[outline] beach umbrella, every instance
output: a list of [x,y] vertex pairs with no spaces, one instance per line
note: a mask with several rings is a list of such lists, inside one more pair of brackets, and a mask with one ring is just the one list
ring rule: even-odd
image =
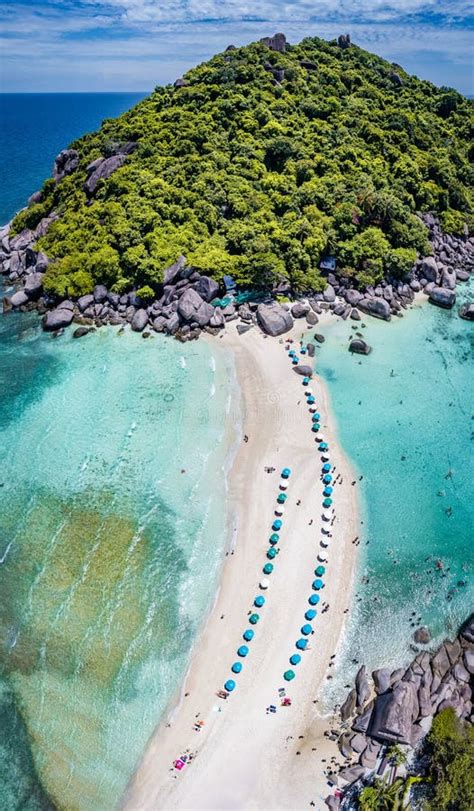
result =
[[310,635],[312,631],[312,626],[309,624],[304,624],[300,629],[302,634],[306,636]]
[[267,563],[263,568],[263,573],[266,575],[268,575],[272,573],[274,566],[273,568],[273,564],[269,563]]
[[322,516],[324,521],[330,522],[332,519],[332,515],[331,513],[327,511],[323,511]]
[[327,558],[326,556],[322,554],[318,554],[318,561],[325,563],[327,562]]
[[290,664],[295,665],[299,664],[301,660],[301,658],[300,654],[293,654],[290,658],[289,660]]
[[241,662],[235,662],[231,667],[232,672],[236,674],[240,673],[242,670],[242,666]]
[[284,678],[286,681],[290,681],[294,679],[295,678],[295,674],[293,670],[289,669],[284,674]]
[[276,513],[274,514],[281,517],[284,513],[284,506],[282,505],[276,508],[274,512]]
[[292,359],[292,363],[293,365],[297,365],[299,361],[298,357],[295,354]]
[[287,500],[287,496],[288,497],[286,493],[279,493],[279,495],[277,497],[277,501],[282,504]]
[[323,501],[323,507],[326,508],[330,507],[332,505],[333,501],[331,498],[325,498]]
[[309,377],[304,377],[302,383],[305,386],[309,385],[310,379]]
[[288,487],[288,482],[283,480],[283,481],[280,482],[279,486],[280,490],[285,491]]
[[295,350],[294,349],[290,349],[288,353],[288,354],[291,358],[295,353]]
[[300,351],[302,355],[305,355],[306,353],[306,349],[305,347],[301,347]]
[[312,395],[307,398],[307,404],[309,405],[313,405],[315,403],[315,399]]
[[269,543],[273,545],[279,542],[279,535],[276,533],[274,533],[270,536]]
[[333,476],[329,473],[325,473],[325,474],[322,479],[324,484],[330,484],[332,481]]
[[248,655],[249,649],[246,645],[243,645],[238,648],[237,652],[240,657],[245,657]]
[[226,681],[224,687],[227,692],[232,692],[235,688],[236,685],[234,680],[230,679]]
[[333,491],[333,488],[330,486],[328,485],[324,488],[323,493],[325,496],[329,496],[332,495]]
[[312,588],[316,591],[320,590],[323,586],[323,583],[321,579],[315,579],[312,584]]
[[272,529],[275,531],[276,531],[280,530],[282,526],[282,522],[280,519],[276,519],[273,523],[272,525]]
[[259,586],[261,589],[266,590],[271,582],[268,579],[264,578],[263,577],[260,581]]
[[331,466],[329,463],[325,463],[322,468],[323,473],[329,473],[331,470]]
[[305,619],[309,620],[310,621],[314,619],[315,618],[317,614],[316,610],[312,609],[309,609],[305,614]]
[[324,575],[326,570],[324,566],[320,565],[315,569],[315,575],[319,577],[323,576]]
[[254,613],[250,615],[249,620],[250,624],[254,625],[257,624],[260,618],[259,614],[255,613]]
[[326,455],[322,454],[321,457],[322,461],[326,463],[327,462],[329,462],[330,458],[328,455]]
[[318,594],[312,594],[309,598],[308,600],[309,604],[313,606],[315,605],[319,602],[320,598]]
[[254,605],[259,608],[263,606],[265,603],[265,597],[261,595],[258,595],[254,600]]
[[253,639],[254,635],[254,631],[252,629],[248,629],[243,633],[243,637],[245,641],[250,641]]
[[278,554],[275,548],[274,547],[270,547],[267,552],[267,555],[266,555],[269,560],[273,560],[276,556]]
[[281,474],[282,478],[287,479],[291,476],[291,469],[287,467],[286,467],[282,470]]
[[312,426],[312,431],[315,433],[319,432],[320,428],[320,424],[316,422]]
[[307,389],[305,392],[305,396],[308,397],[313,396],[313,391],[311,389]]
[[316,412],[316,413],[313,414],[312,419],[313,422],[318,422],[320,418],[320,414]]
[[313,414],[317,411],[317,407],[315,405],[311,405],[309,409],[309,411],[312,415]]
[[322,442],[319,446],[319,450],[321,451],[328,450],[328,444],[324,442]]
[[308,642],[308,640],[304,638],[299,638],[296,643],[296,647],[300,650],[305,650],[307,646]]

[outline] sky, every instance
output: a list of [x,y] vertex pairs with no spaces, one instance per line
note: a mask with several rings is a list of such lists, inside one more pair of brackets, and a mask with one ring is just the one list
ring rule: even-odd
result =
[[230,44],[241,45],[282,30],[290,42],[297,42],[307,35],[330,39],[348,31],[353,42],[403,66],[408,71],[437,84],[453,87],[466,94],[474,94],[473,60],[474,44],[473,3],[469,0],[312,0],[225,0],[48,0],[42,3],[14,0],[4,4],[0,1],[0,92],[50,92],[149,91],[156,85],[173,81],[194,65],[207,59]]

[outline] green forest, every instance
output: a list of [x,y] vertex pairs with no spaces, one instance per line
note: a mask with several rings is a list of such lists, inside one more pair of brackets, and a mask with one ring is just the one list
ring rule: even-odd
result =
[[[150,295],[162,285],[163,270],[183,253],[195,269],[219,280],[228,273],[242,286],[268,289],[280,280],[287,280],[295,293],[321,289],[326,285],[319,268],[322,256],[335,255],[339,273],[352,277],[362,287],[388,276],[402,278],[420,255],[430,254],[426,230],[415,212],[438,211],[445,232],[460,234],[473,223],[472,102],[450,88],[439,88],[356,46],[340,47],[336,41],[308,38],[280,53],[260,43],[228,50],[188,72],[178,86],[157,87],[149,97],[117,119],[104,121],[99,131],[83,137],[71,145],[79,154],[78,167],[59,181],[47,179],[40,199],[15,217],[13,232],[35,227],[52,210],[60,215],[37,245],[51,260],[44,287],[57,295],[82,295],[101,282],[117,293],[146,286]],[[89,163],[115,154],[126,141],[138,145],[110,177],[100,181],[92,197],[84,189]]]

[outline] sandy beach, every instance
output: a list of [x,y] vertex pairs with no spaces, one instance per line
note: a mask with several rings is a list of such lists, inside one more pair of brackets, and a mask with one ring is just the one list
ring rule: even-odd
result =
[[[174,707],[156,730],[123,800],[122,807],[131,811],[154,809],[325,809],[323,799],[330,791],[324,773],[332,756],[338,756],[337,747],[324,736],[329,721],[318,713],[318,691],[332,671],[329,665],[340,641],[350,602],[356,548],[352,543],[360,528],[355,477],[335,440],[335,427],[322,381],[316,376],[311,385],[321,417],[321,431],[329,445],[331,460],[343,479],[334,486],[335,521],[328,550],[321,549],[321,461],[315,441],[301,377],[293,373],[281,339],[264,337],[255,328],[240,337],[231,324],[221,341],[235,352],[238,379],[243,397],[244,434],[249,438],[239,448],[229,478],[230,512],[238,516],[235,550],[224,559],[217,601],[198,640],[178,706]],[[277,558],[252,642],[241,673],[235,677],[237,687],[225,701],[217,697],[231,671],[252,607],[259,590],[279,489],[281,468],[292,468]],[[309,642],[291,684],[282,679],[305,618],[319,552],[327,556],[325,583]],[[172,765],[176,758],[186,753],[194,756],[179,773]],[[293,704],[281,707],[278,689],[284,687]],[[290,336],[299,339],[303,327],[297,324]],[[278,708],[275,714],[265,712],[271,703]],[[195,731],[196,721],[203,721],[200,732]],[[265,467],[275,467],[275,471],[267,474]],[[320,611],[328,603],[329,611]]]

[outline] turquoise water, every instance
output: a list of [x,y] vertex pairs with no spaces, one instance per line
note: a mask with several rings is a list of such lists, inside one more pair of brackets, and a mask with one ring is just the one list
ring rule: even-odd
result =
[[[195,635],[212,600],[226,537],[225,478],[222,474],[234,437],[226,431],[225,418],[233,376],[233,363],[225,352],[202,341],[184,346],[160,336],[147,339],[106,328],[75,342],[69,333],[55,339],[41,333],[34,314],[0,315],[0,716],[2,720],[0,791],[3,808],[48,809],[48,799],[59,808],[97,810],[114,808],[163,710],[183,677]],[[39,775],[45,795],[34,776]]]
[[[317,349],[318,371],[327,383],[338,423],[341,442],[356,468],[362,511],[360,561],[355,584],[356,599],[352,607],[339,668],[327,694],[329,699],[339,698],[357,665],[351,660],[365,661],[370,667],[399,666],[413,657],[411,615],[430,628],[434,643],[455,631],[474,606],[473,552],[472,545],[474,480],[473,441],[474,416],[473,325],[457,317],[457,309],[447,312],[426,304],[407,311],[402,319],[394,319],[390,324],[366,317],[366,328],[356,328],[374,349],[367,358],[348,353],[348,339],[354,335],[353,322],[338,319],[322,330],[327,341]],[[473,284],[458,288],[458,303],[474,294]],[[442,570],[434,565],[439,559]]]

